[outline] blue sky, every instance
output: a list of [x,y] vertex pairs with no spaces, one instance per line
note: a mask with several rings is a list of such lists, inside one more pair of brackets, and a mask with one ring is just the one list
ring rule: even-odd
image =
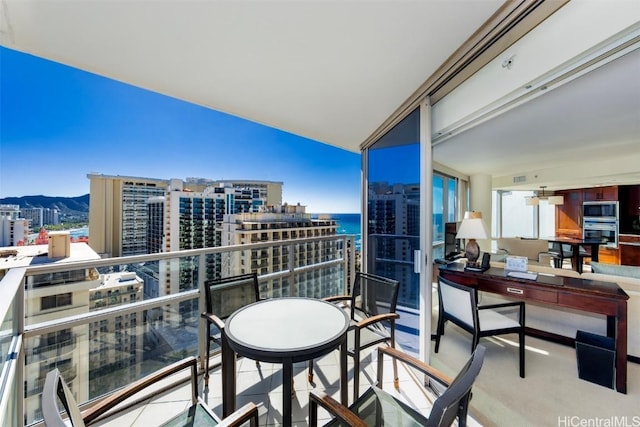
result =
[[283,181],[283,202],[305,204],[309,213],[347,213],[360,211],[360,155],[228,115],[124,84],[49,61],[0,47],[0,197],[33,195],[62,196],[77,196],[89,193],[88,173],[96,173],[168,179],[194,177],[217,179],[247,179]]

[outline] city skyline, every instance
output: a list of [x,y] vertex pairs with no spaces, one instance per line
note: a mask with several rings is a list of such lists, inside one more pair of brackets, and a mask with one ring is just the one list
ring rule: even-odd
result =
[[283,203],[306,205],[309,213],[360,213],[360,154],[351,152],[210,109],[118,82],[47,60],[0,47],[0,173],[0,198],[36,195],[75,197],[89,193],[89,173],[165,179],[198,177],[216,180],[243,179],[283,181]]

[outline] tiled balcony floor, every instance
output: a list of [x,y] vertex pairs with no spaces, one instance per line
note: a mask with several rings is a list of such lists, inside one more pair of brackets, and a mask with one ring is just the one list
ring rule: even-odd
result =
[[[237,365],[237,408],[250,401],[259,406],[259,426],[277,426],[281,424],[282,414],[282,380],[281,365],[262,363],[257,367],[255,361],[248,359],[239,359]],[[308,426],[308,397],[311,390],[325,391],[339,401],[339,353],[335,351],[315,361],[313,385],[307,381],[307,362],[294,364],[294,387],[295,393],[292,417],[294,426]],[[190,394],[189,385],[184,385],[124,412],[101,424],[105,426],[149,426],[156,425],[188,407],[190,403]],[[414,375],[399,363],[400,395],[416,407],[428,413],[433,398],[425,389],[417,383]],[[220,415],[222,411],[222,389],[220,369],[216,368],[211,373],[208,392],[203,397],[216,414]],[[363,371],[360,378],[360,388],[363,392],[375,378],[376,362],[376,353],[371,350],[362,360]],[[389,360],[385,365],[384,374],[385,390],[393,390],[392,380],[393,374],[392,364]],[[349,357],[349,397],[351,403],[353,390],[353,366]],[[320,408],[319,419],[329,420],[329,415]]]
[[[638,404],[640,400],[640,364],[628,362],[628,394],[623,394],[578,378],[574,348],[530,337],[526,338],[526,378],[520,378],[517,371],[518,357],[517,338],[514,334],[498,339],[486,338],[481,341],[487,348],[484,365],[474,386],[469,415],[476,420],[467,420],[471,426],[549,426],[566,425],[570,422],[605,422],[613,420],[621,425],[631,425],[639,419]],[[260,426],[278,426],[281,419],[282,389],[280,365],[261,363],[260,370],[250,359],[239,359],[237,372],[238,390],[237,407],[251,400],[259,406]],[[308,394],[311,389],[324,390],[338,399],[338,352],[334,352],[317,361],[315,384],[307,383],[306,363],[297,364],[294,369],[295,400],[293,404],[293,418],[295,426],[306,426]],[[141,405],[117,415],[102,425],[117,426],[155,426],[189,406],[189,385],[184,385]],[[447,326],[446,333],[442,340],[440,352],[431,354],[431,364],[452,377],[469,356],[470,336],[455,326]],[[413,376],[399,365],[401,396],[423,408],[429,405],[422,388],[413,381]],[[204,396],[215,413],[221,414],[221,381],[219,369],[213,369],[210,381],[210,391]],[[361,386],[364,390],[375,377],[375,365],[372,354],[363,359],[364,372],[361,376]],[[392,368],[390,362],[385,367],[385,390],[391,390]],[[321,410],[320,416],[326,420],[329,416]],[[352,365],[349,357],[349,375],[352,376]],[[352,380],[349,384],[350,401],[352,394]]]

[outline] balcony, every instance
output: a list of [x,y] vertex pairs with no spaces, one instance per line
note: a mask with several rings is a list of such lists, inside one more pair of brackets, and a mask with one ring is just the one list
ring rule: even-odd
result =
[[[278,253],[294,252],[297,242],[278,241],[232,247],[193,250],[162,254],[135,256],[87,261],[69,262],[63,265],[43,265],[9,270],[0,283],[3,289],[11,294],[2,306],[3,325],[0,336],[2,383],[2,404],[0,413],[3,425],[27,425],[39,422],[41,388],[45,375],[64,356],[65,372],[70,373],[69,382],[80,403],[99,398],[126,384],[186,355],[202,355],[205,347],[205,331],[199,316],[204,306],[199,290],[212,272],[210,258],[219,258],[225,275],[240,274],[241,261],[254,250],[264,258],[276,244]],[[134,272],[137,268],[157,271],[156,280],[147,274],[141,274],[147,281],[144,287],[156,287],[158,297],[135,302],[113,301],[96,308],[97,297],[88,298],[84,312],[75,305],[72,312],[58,311],[56,319],[35,322],[35,304],[26,304],[34,291],[24,286],[36,277],[43,288],[49,284],[47,280],[73,272],[95,271],[99,273]],[[263,268],[260,280],[263,297],[299,295],[313,297],[327,296],[298,290],[297,282],[312,270],[332,284],[332,293],[342,293],[345,288],[345,277],[353,274],[353,264],[345,258],[336,257],[328,262],[312,266],[286,265],[283,269]],[[73,331],[73,340],[38,347],[42,336],[49,336],[67,328]],[[333,236],[325,239],[326,243],[342,246],[353,236]],[[122,294],[117,291],[109,295],[101,293],[102,301]],[[22,396],[26,393],[27,399],[15,399],[11,396]],[[24,313],[22,318],[17,318],[14,313]]]
[[[39,266],[10,270],[0,284],[12,299],[3,305],[3,319],[0,346],[3,352],[2,371],[2,403],[0,415],[3,425],[30,425],[38,422],[40,415],[39,394],[43,376],[50,368],[42,364],[45,353],[28,352],[41,336],[72,328],[74,341],[46,351],[46,362],[51,364],[62,362],[70,384],[80,402],[89,402],[184,356],[203,354],[205,332],[199,318],[203,303],[198,290],[206,275],[206,258],[214,254],[232,266],[245,254],[273,247],[277,242],[265,242],[256,245],[186,251],[72,263],[62,266]],[[474,388],[471,413],[476,425],[556,425],[566,417],[601,417],[603,413],[632,419],[640,393],[637,380],[640,376],[640,365],[629,363],[629,391],[626,395],[577,379],[574,348],[527,337],[527,378],[521,380],[517,374],[517,358],[509,353],[514,341],[507,335],[505,339],[487,341],[488,352],[482,372]],[[13,314],[23,312],[20,303],[29,297],[24,285],[31,276],[71,269],[84,269],[122,271],[142,262],[147,267],[154,265],[163,276],[178,278],[181,264],[194,267],[196,284],[192,289],[140,301],[30,325],[30,312],[24,312],[24,323]],[[356,258],[352,249],[341,259],[342,250],[331,251],[333,258],[305,266],[299,264],[260,277],[261,291],[265,297],[300,295],[322,298],[325,294],[304,294],[306,288],[316,291],[319,275],[339,284],[338,288],[326,290],[327,295],[343,292],[347,274],[353,276],[353,267],[348,260]],[[282,394],[280,366],[263,363],[258,371],[253,361],[242,359],[237,370],[238,404],[251,400],[260,405],[261,425],[278,425],[281,415]],[[337,395],[337,352],[316,361],[316,384],[307,383],[305,362],[294,367],[295,383],[294,423],[306,426],[307,397],[310,389],[321,389]],[[135,418],[139,423],[147,419],[152,426],[164,414],[170,415],[175,409],[175,401],[188,394],[186,385],[179,383],[151,398],[153,403],[128,407],[108,421],[107,425],[122,425]],[[453,377],[469,354],[470,339],[465,333],[449,327],[438,354],[430,354],[431,364]],[[208,389],[203,395],[216,413],[221,414],[221,380],[216,366]],[[400,391],[409,400],[421,401],[424,390],[410,373],[401,371],[404,381]],[[365,372],[361,376],[361,387],[365,388],[375,378],[373,354],[363,360]],[[353,243],[342,237],[313,238],[311,242],[329,246],[333,242],[354,249]],[[298,257],[299,241],[277,243],[277,248]],[[408,335],[403,329],[397,332],[397,342],[406,352],[413,352]],[[415,319],[415,329],[420,329],[414,312],[403,308],[402,319]],[[161,289],[178,287],[169,281],[159,285]],[[220,358],[213,354],[214,365]],[[26,399],[15,399],[26,394]]]
[[72,336],[72,338],[61,341],[54,344],[40,346],[26,350],[27,364],[31,361],[41,361],[49,359],[56,359],[73,351],[76,347],[76,338]]
[[[575,372],[574,350],[569,347],[532,339],[530,354],[537,354],[536,365],[538,379],[523,385],[517,374],[509,375],[504,372],[507,357],[500,357],[501,350],[497,348],[487,354],[480,376],[475,383],[468,422],[469,426],[570,425],[593,425],[579,420],[602,419],[602,413],[613,414],[631,426],[635,415],[636,401],[640,395],[637,389],[629,395],[623,396],[613,391],[578,379]],[[237,407],[250,401],[259,406],[259,426],[278,426],[281,418],[282,394],[280,366],[262,362],[259,369],[251,359],[239,359],[237,369]],[[169,390],[154,396],[149,402],[127,407],[100,425],[112,426],[133,425],[154,425],[175,415],[177,404],[187,405],[190,397],[189,384],[177,383]],[[308,394],[310,390],[324,390],[335,398],[339,398],[337,385],[338,375],[337,351],[316,361],[316,371],[322,374],[313,385],[307,381],[305,363],[295,364],[294,369],[294,385],[293,422],[295,426],[307,426]],[[469,355],[468,336],[454,331],[448,336],[449,342],[438,354],[432,354],[431,364],[452,376]],[[429,412],[429,404],[425,402],[425,391],[414,374],[400,366],[399,372],[401,395],[424,412]],[[222,415],[220,366],[216,366],[211,373],[209,390],[203,392],[203,397],[216,414]],[[372,354],[363,360],[362,390],[366,389],[375,377],[375,358]],[[501,341],[487,346],[510,345]],[[640,375],[637,365],[630,375]],[[322,411],[319,418],[326,421],[327,414]],[[514,373],[517,361],[512,361]],[[349,362],[349,373],[354,368]],[[390,367],[385,367],[385,372],[391,372]],[[353,384],[349,381],[350,391]]]

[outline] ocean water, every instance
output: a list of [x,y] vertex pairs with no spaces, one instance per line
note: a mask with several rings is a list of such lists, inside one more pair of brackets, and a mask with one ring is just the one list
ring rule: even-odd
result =
[[85,227],[74,229],[69,230],[72,237],[77,237],[75,238],[82,237],[88,237],[88,226],[85,226]]
[[[338,224],[337,234],[344,234],[355,235],[356,248],[360,251],[361,239],[361,215],[357,213],[349,213],[347,214],[329,214],[333,220],[334,218]],[[79,237],[88,236],[88,226],[80,228],[69,230],[72,237],[78,238]],[[33,237],[34,239],[37,234],[34,234]],[[311,216],[317,217],[317,215],[313,215]]]
[[360,251],[361,243],[361,215],[358,213],[333,213],[328,215],[330,215],[332,219],[335,219],[338,225],[337,234],[346,234],[355,235],[356,248]]

